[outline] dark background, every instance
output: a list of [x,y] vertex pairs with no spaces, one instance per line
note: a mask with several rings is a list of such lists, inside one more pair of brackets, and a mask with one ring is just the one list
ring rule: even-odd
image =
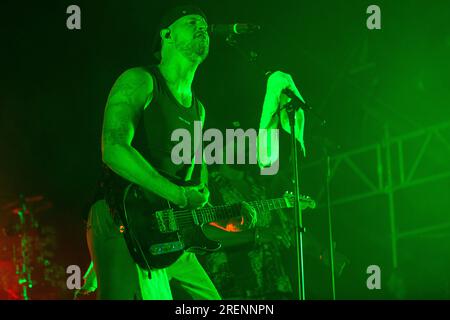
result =
[[[77,264],[85,268],[89,260],[83,229],[83,220],[93,194],[101,163],[100,140],[103,109],[111,86],[120,73],[128,68],[152,63],[151,50],[152,39],[161,14],[175,1],[99,1],[45,1],[27,2],[5,1],[1,3],[2,63],[2,81],[0,93],[0,203],[7,204],[17,200],[19,194],[43,196],[54,205],[40,217],[42,223],[55,226],[58,239],[58,252],[54,259],[62,265]],[[325,129],[313,115],[307,115],[305,134],[308,156],[300,161],[304,164],[323,159],[325,141],[331,152],[335,153],[370,144],[382,140],[385,124],[389,126],[392,135],[400,134],[449,120],[450,48],[450,3],[444,0],[428,1],[421,0],[383,1],[348,0],[344,1],[231,0],[227,1],[193,1],[204,9],[210,23],[248,22],[261,25],[262,29],[258,34],[241,38],[242,48],[257,51],[259,63],[271,70],[281,70],[291,74],[307,102],[329,121]],[[194,85],[195,90],[207,109],[207,127],[232,128],[235,120],[244,128],[257,127],[265,88],[264,80],[256,68],[220,39],[212,39],[209,57],[199,68]],[[351,221],[353,229],[372,230],[374,225],[355,218],[355,207],[344,209],[335,227],[342,242],[349,241],[345,228]],[[351,270],[359,273],[362,283],[354,286],[350,285],[353,278],[339,284],[338,298],[367,298],[380,297],[365,290],[365,269]],[[366,8],[373,3],[381,6],[382,30],[368,30],[366,26]],[[82,30],[66,29],[66,7],[76,3],[81,9]],[[369,255],[382,265],[389,265],[389,257],[381,246],[372,256],[372,246],[359,252],[350,246],[345,253],[349,256]],[[307,219],[325,244],[327,240],[325,211],[319,211],[320,217]],[[309,192],[324,184],[323,172],[314,172],[304,189]],[[383,199],[373,199],[370,208],[385,210]],[[416,197],[405,195],[401,202],[406,213],[411,210],[407,204]],[[448,181],[437,187],[443,199],[448,192]],[[448,293],[430,288],[430,292],[440,299]],[[366,203],[359,212],[373,217]],[[285,158],[289,153],[285,145],[280,152]],[[329,298],[329,291],[325,290],[322,297]],[[387,228],[385,220],[381,229]]]

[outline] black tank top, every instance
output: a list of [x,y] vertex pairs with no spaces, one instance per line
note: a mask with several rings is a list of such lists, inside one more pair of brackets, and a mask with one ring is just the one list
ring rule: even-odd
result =
[[[150,103],[141,115],[133,140],[132,145],[159,173],[173,182],[179,184],[189,180],[200,183],[200,166],[196,165],[196,170],[192,164],[174,164],[171,158],[172,147],[180,142],[170,140],[173,130],[182,128],[187,130],[191,137],[191,160],[195,152],[193,147],[194,141],[194,121],[201,121],[201,115],[200,104],[193,92],[191,105],[188,109],[179,103],[171,92],[157,66],[148,66],[143,68],[153,77],[153,96]],[[101,199],[105,199],[116,223],[120,224],[118,211],[121,206],[124,189],[130,182],[113,172],[110,168],[103,164],[102,173],[93,202]]]
[[194,121],[201,122],[201,114],[200,105],[194,94],[192,96],[192,103],[190,107],[186,108],[178,102],[168,87],[166,82],[157,66],[144,67],[153,76],[153,95],[152,100],[141,116],[139,124],[133,141],[133,145],[158,172],[171,180],[180,181],[190,180],[191,176],[191,171],[193,168],[191,164],[175,164],[171,158],[172,148],[180,142],[171,140],[172,133],[177,129],[184,129],[188,131],[191,138],[190,157],[192,161],[195,153],[194,146],[195,139],[194,134]]

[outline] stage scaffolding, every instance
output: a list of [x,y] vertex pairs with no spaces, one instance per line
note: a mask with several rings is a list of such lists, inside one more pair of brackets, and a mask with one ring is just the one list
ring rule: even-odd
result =
[[[396,220],[395,197],[397,192],[406,188],[430,183],[450,177],[450,121],[398,136],[392,136],[388,127],[384,126],[384,138],[378,143],[335,155],[330,157],[331,183],[339,171],[347,176],[352,175],[361,181],[363,187],[359,192],[347,194],[343,196],[333,197],[333,188],[331,188],[331,201],[332,207],[379,195],[386,195],[389,213],[390,244],[392,251],[391,259],[393,268],[398,268],[398,241],[407,238],[426,233],[450,229],[450,222],[434,224],[400,232]],[[437,160],[443,163],[442,167],[437,166],[430,170],[423,166],[426,160],[425,156],[430,150],[430,144],[439,145],[443,154],[441,158]],[[317,167],[324,168],[326,164],[326,158],[312,163],[302,165],[302,170],[315,171]],[[316,197],[319,204],[318,209],[326,207],[326,189],[324,185]],[[356,163],[355,158],[362,156],[369,157],[376,167]],[[406,147],[412,145],[416,147],[414,152]],[[374,174],[369,173],[368,170],[375,170]],[[422,174],[417,174],[420,167]]]

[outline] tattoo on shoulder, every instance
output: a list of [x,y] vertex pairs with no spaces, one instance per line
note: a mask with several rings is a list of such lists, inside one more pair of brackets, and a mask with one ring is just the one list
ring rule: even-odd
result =
[[145,103],[145,89],[146,81],[144,77],[134,72],[129,72],[122,75],[116,82],[111,90],[106,108],[104,117],[103,138],[103,142],[107,144],[114,144],[128,142],[132,139],[135,127],[141,114],[140,106]]
[[114,85],[111,91],[111,97],[115,97],[119,96],[121,98],[131,99],[137,92],[143,86],[144,82],[138,82],[140,83],[134,82],[135,83],[126,82],[122,82]]
[[112,89],[110,95],[111,98],[126,101],[132,102],[136,95],[139,95],[139,91],[145,89],[144,87],[147,83],[145,79],[141,76],[134,74],[124,74],[117,80]]
[[120,143],[129,139],[130,133],[128,129],[119,127],[115,127],[117,128],[105,128],[103,134],[103,142],[106,144],[112,145]]

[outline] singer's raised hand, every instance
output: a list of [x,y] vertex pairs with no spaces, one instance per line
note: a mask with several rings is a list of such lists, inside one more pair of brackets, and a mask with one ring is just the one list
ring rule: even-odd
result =
[[[286,110],[282,110],[278,118],[278,107],[283,107],[286,103],[290,102],[291,98],[284,94],[283,90],[288,89],[292,91],[301,101],[305,102],[294,82],[291,75],[280,71],[276,71],[269,76],[267,82],[267,87],[260,124],[260,129],[268,129],[277,128],[280,122],[282,129],[289,133],[291,132]],[[304,129],[304,114],[302,109],[299,109],[296,113],[296,123],[295,134],[297,139],[300,143],[304,155],[306,155],[303,137]],[[259,141],[264,145],[266,141]]]
[[[270,75],[267,81],[267,95],[273,95],[279,102],[281,98],[283,90],[288,89],[292,91],[296,96],[304,102],[304,100],[294,82],[291,75],[280,71],[276,71]],[[288,97],[288,102],[290,99]]]

